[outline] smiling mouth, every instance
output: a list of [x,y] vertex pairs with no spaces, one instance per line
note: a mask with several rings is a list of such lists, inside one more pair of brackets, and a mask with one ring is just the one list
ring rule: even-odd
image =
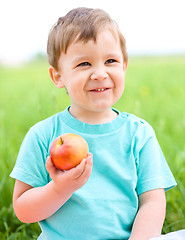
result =
[[91,90],[93,92],[103,92],[109,89],[107,88],[100,88]]

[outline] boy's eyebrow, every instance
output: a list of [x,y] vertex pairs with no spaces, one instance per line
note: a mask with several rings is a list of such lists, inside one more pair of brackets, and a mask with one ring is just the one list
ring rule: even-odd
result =
[[[71,63],[72,61],[72,64],[74,64],[78,62],[85,61],[87,61],[89,58],[90,57],[86,55],[82,55],[80,56],[76,56],[72,59]],[[105,55],[105,58],[110,59],[108,58],[112,58],[121,59],[122,58],[122,54],[113,53],[109,53]]]
[[82,56],[76,56],[72,59],[71,63],[72,62],[73,65],[74,63],[83,61],[89,57],[85,55],[80,55]]
[[105,56],[108,58],[116,58],[121,59],[122,58],[122,54],[113,53],[109,53]]

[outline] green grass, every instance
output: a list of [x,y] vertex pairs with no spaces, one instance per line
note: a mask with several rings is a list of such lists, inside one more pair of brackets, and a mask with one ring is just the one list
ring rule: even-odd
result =
[[[184,109],[185,97],[185,56],[176,56],[174,57],[140,57],[130,58],[128,68],[126,75],[126,85],[124,95],[115,106],[121,111],[131,112],[148,121],[154,128],[163,151],[170,167],[177,181],[178,186],[166,193],[167,201],[167,210],[165,223],[163,229],[163,233],[185,228],[185,223],[184,219],[185,213],[185,147],[184,143],[185,123],[185,113]],[[18,152],[22,141],[26,133],[31,126],[37,122],[55,113],[63,110],[66,106],[70,104],[69,97],[64,90],[56,88],[49,79],[48,69],[48,65],[46,61],[36,61],[18,68],[10,68],[0,67],[0,220],[0,239],[19,239],[23,240],[36,239],[40,232],[38,224],[22,224],[15,216],[12,206],[12,195],[14,182],[9,175],[15,163]]]

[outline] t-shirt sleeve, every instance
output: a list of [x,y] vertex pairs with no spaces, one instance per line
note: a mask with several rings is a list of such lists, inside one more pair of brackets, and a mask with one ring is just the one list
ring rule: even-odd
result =
[[147,191],[156,189],[160,188],[164,188],[165,190],[166,191],[170,189],[176,185],[176,182],[170,169],[164,156],[160,146],[157,139],[154,131],[150,125],[149,124],[146,128],[147,134],[146,131],[143,135],[143,139],[142,140],[143,144],[137,153],[137,174],[138,178],[137,183],[137,193],[140,194]]
[[49,175],[45,167],[45,165],[46,159],[49,154],[48,153],[47,147],[43,140],[37,135],[35,131],[31,128],[26,135],[22,143],[17,159],[16,163],[10,175],[10,177],[17,179],[30,185],[33,187],[38,187],[43,186],[48,183],[49,179]]

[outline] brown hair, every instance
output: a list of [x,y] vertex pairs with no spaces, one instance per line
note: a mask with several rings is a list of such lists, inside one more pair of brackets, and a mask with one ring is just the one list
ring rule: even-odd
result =
[[110,17],[106,12],[100,9],[82,8],[76,8],[67,13],[65,17],[60,17],[55,25],[51,29],[49,33],[47,47],[48,61],[51,66],[53,66],[57,71],[58,67],[58,62],[61,52],[66,53],[68,48],[71,43],[75,40],[75,42],[80,41],[84,41],[84,43],[90,40],[96,41],[97,34],[101,27],[105,27],[105,25],[109,27],[111,31],[115,36],[119,38],[124,60],[126,62],[128,61],[128,57],[126,49],[126,42],[117,25]]

